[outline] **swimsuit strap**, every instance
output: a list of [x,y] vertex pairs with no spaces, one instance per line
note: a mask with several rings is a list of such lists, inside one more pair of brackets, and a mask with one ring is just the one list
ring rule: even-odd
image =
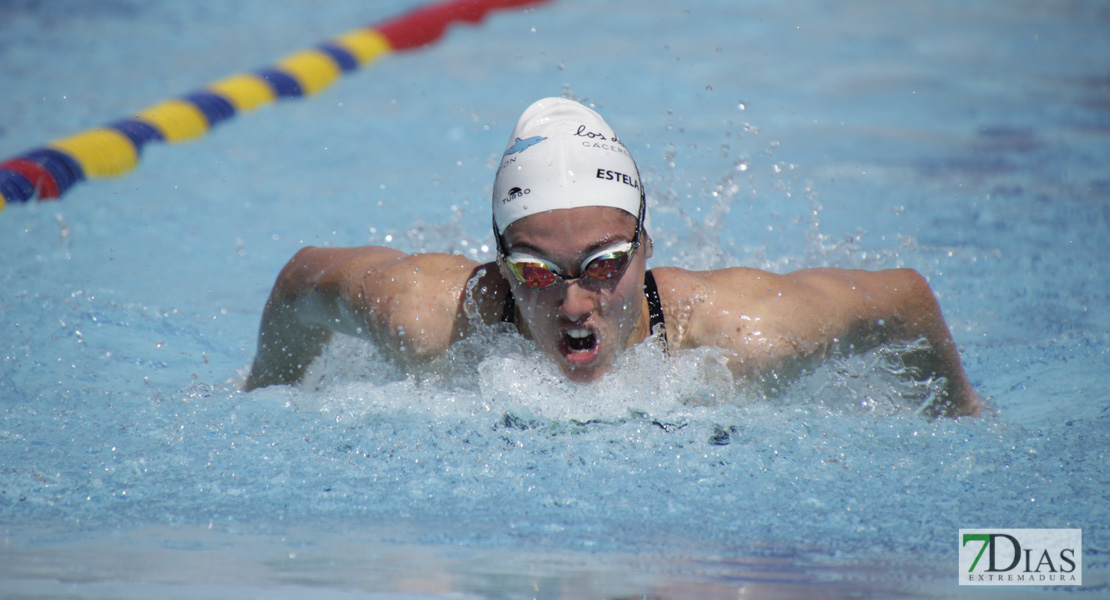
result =
[[[661,337],[665,351],[667,347],[667,341],[665,321],[657,285],[651,270],[646,270],[644,288],[648,304],[650,329],[653,335],[658,333]],[[501,322],[506,323],[514,323],[516,310],[515,299],[510,289],[505,300]]]
[[503,313],[501,319],[501,323],[514,323],[515,321],[516,306],[514,297],[511,290],[509,290],[506,297],[503,309]]
[[664,315],[662,309],[662,305],[655,279],[650,269],[645,272],[645,278],[644,289],[648,303],[649,311],[650,328],[652,335],[658,333],[663,343],[664,352],[667,348],[667,339]]

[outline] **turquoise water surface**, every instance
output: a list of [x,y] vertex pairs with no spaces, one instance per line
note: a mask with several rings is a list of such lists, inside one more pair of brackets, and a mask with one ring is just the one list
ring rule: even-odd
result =
[[[239,115],[193,143],[148,146],[137,169],[122,178],[83,182],[59,201],[10,206],[0,214],[0,593],[13,598],[426,597],[552,598],[919,597],[1013,597],[1024,589],[982,590],[955,585],[959,528],[1082,528],[1084,587],[1033,590],[1033,595],[1105,595],[1110,584],[1110,285],[1104,272],[1110,258],[1110,10],[1102,2],[694,2],[556,2],[504,12],[419,51],[389,55],[319,94]],[[253,356],[260,311],[279,268],[301,246],[378,244],[491,259],[488,198],[497,161],[519,112],[536,98],[561,94],[592,102],[622,136],[646,177],[657,245],[652,264],[707,268],[741,264],[781,272],[803,267],[916,268],[929,278],[963,354],[969,377],[990,407],[981,419],[927,421],[914,412],[933,390],[901,381],[890,349],[832,362],[768,395],[762,386],[728,384],[711,352],[665,358],[647,347],[626,354],[619,372],[588,388],[565,383],[517,336],[492,330],[458,347],[432,374],[410,375],[380,361],[371,345],[338,339],[301,386],[237,391]],[[0,160],[106,122],[416,6],[415,2],[66,2],[0,4]]]

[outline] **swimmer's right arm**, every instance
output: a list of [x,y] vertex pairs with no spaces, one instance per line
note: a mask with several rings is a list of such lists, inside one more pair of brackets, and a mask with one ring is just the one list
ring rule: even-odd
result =
[[392,357],[408,362],[419,362],[443,353],[451,343],[465,334],[465,319],[458,319],[463,289],[478,264],[458,256],[441,254],[409,255],[391,248],[371,247],[333,249],[308,247],[297,253],[285,266],[278,277],[263,312],[259,333],[258,351],[243,389],[249,390],[270,385],[297,383],[335,331],[368,339]]
[[276,280],[263,312],[259,330],[257,353],[244,386],[246,391],[275,384],[290,384],[299,381],[312,360],[319,355],[334,330],[324,324],[328,320],[329,306],[335,307],[341,283],[336,266],[358,258],[375,262],[396,260],[404,254],[384,247],[329,249],[306,247],[301,250],[285,265]]

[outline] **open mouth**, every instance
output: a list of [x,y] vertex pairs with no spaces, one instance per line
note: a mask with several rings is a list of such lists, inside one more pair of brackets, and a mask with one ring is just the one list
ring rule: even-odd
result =
[[560,346],[565,359],[574,364],[580,365],[588,363],[596,358],[598,347],[598,337],[592,329],[579,327],[564,330]]
[[592,331],[583,328],[581,329],[572,329],[564,332],[564,345],[570,350],[576,352],[581,352],[588,351],[594,348],[597,342],[596,337]]

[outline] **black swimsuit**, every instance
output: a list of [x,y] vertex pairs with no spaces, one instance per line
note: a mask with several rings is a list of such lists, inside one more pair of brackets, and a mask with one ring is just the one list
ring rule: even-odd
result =
[[[646,270],[645,275],[644,289],[648,303],[650,328],[653,335],[658,334],[662,340],[664,351],[667,347],[667,340],[664,316],[656,283],[653,275],[650,270]],[[501,322],[514,324],[516,311],[515,300],[510,290],[506,298]]]

